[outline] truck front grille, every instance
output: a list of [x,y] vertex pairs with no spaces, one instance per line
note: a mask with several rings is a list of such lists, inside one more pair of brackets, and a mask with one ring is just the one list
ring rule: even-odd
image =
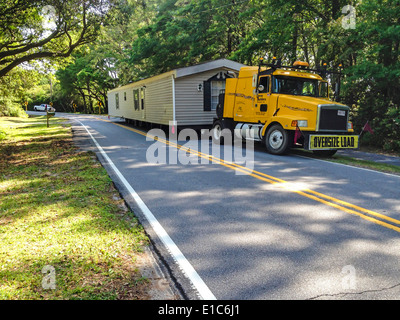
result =
[[318,122],[317,131],[324,131],[347,132],[347,126],[349,114],[349,108],[345,106],[335,105],[320,105],[318,115]]

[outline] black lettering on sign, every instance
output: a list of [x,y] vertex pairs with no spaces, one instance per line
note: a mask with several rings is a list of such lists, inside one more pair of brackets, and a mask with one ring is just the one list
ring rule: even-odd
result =
[[346,141],[345,137],[341,137],[341,146],[342,148],[346,147]]
[[339,147],[339,137],[335,137],[334,140],[335,140],[334,145],[334,147]]
[[353,136],[313,136],[313,142],[309,146],[315,149],[321,148],[319,149],[328,148],[356,148],[357,139]]

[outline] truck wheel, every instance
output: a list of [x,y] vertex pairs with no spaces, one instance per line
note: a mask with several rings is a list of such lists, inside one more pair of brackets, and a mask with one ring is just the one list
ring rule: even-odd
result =
[[214,143],[219,144],[223,144],[224,142],[224,138],[222,132],[222,131],[224,128],[223,124],[221,120],[218,120],[214,122],[212,129],[212,139]]
[[289,135],[287,131],[283,129],[280,125],[276,124],[269,128],[265,136],[264,137],[264,142],[268,152],[275,155],[279,155],[283,154],[287,152],[289,148]]
[[318,156],[323,157],[331,157],[336,154],[337,150],[314,150],[313,153]]

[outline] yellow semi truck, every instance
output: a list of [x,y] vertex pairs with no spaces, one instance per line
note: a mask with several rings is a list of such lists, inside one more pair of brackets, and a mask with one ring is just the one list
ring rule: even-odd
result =
[[262,142],[266,147],[267,151],[273,154],[283,154],[293,147],[301,147],[307,150],[311,150],[321,155],[332,156],[338,149],[357,149],[359,145],[359,137],[354,132],[352,124],[349,120],[349,107],[340,103],[329,100],[329,87],[326,78],[327,73],[326,66],[319,69],[310,69],[307,62],[297,61],[291,66],[283,66],[279,60],[275,58],[269,65],[260,59],[259,66],[247,66],[240,69],[238,77],[227,79],[225,91],[220,93],[216,114],[213,124],[212,135],[214,142],[222,144],[227,133],[233,134],[240,139],[251,139]]

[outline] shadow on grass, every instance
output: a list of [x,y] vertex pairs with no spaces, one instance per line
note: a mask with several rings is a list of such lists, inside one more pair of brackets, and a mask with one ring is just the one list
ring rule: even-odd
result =
[[[22,132],[14,134],[24,138],[16,142],[7,141],[0,145],[0,233],[2,237],[2,245],[0,249],[0,299],[114,299],[118,298],[143,299],[147,297],[145,286],[140,283],[141,277],[134,264],[135,254],[141,252],[143,246],[148,240],[133,214],[128,211],[121,210],[122,200],[113,198],[117,193],[110,178],[98,162],[93,153],[78,152],[71,139],[65,132],[61,134],[49,133],[43,134]],[[41,283],[44,276],[41,271],[45,265],[54,266],[56,273],[57,286],[55,290],[43,290]]]

